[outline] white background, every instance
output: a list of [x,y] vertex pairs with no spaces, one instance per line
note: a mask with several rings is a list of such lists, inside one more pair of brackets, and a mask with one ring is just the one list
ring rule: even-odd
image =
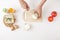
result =
[[[27,31],[23,30],[24,26],[24,22],[22,17],[23,13],[23,10],[19,3],[19,0],[0,0],[0,40],[60,40],[60,0],[47,0],[43,7],[43,12],[42,16],[43,14],[43,18],[42,22],[39,22],[29,23],[32,24],[32,29],[29,31]],[[18,24],[20,28],[14,31],[11,31],[10,28],[6,27],[3,22],[3,18],[4,14],[7,14],[2,11],[4,7],[5,8],[10,8],[11,7],[17,10],[16,14],[15,15],[17,20],[16,24]],[[32,8],[30,9],[35,8],[36,8],[36,7],[41,0],[26,0],[30,6]],[[49,17],[47,16],[50,16],[52,11],[54,11],[54,10],[58,12],[58,14],[56,18],[55,17],[53,22],[48,22],[47,18]],[[35,6],[35,4],[36,4],[36,5]]]

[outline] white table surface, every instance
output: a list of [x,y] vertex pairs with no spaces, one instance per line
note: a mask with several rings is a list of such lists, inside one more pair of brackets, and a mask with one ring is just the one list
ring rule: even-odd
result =
[[[23,13],[23,9],[21,7],[19,3],[19,0],[0,0],[0,40],[60,40],[60,0],[46,0],[48,1],[44,4],[43,9],[43,15],[42,13],[43,17],[43,21],[41,22],[39,22],[29,23],[32,24],[32,29],[29,31],[27,31],[23,30],[24,26],[24,22],[22,17]],[[15,15],[17,20],[16,24],[18,24],[20,28],[14,31],[11,31],[10,28],[6,27],[3,22],[3,18],[4,14],[7,14],[3,12],[2,9],[5,8],[11,8],[9,7],[15,8],[17,11]],[[47,18],[49,17],[47,16],[50,16],[52,11],[54,11],[54,10],[58,12],[58,16],[55,18],[53,22],[48,22]],[[31,5],[34,3],[32,2],[30,5]],[[33,5],[32,8],[34,7]],[[31,1],[30,0],[30,2],[31,2]],[[36,2],[36,1],[35,0],[35,2]]]

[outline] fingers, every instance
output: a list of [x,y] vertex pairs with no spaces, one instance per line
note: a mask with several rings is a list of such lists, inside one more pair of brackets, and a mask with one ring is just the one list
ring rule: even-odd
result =
[[36,12],[34,13],[38,13],[38,17],[39,19],[42,15],[42,8],[40,8],[33,10]]
[[27,4],[22,6],[24,7],[23,8],[27,10],[28,11],[30,9],[28,5]]
[[28,5],[26,5],[26,10],[28,11],[30,9]]
[[21,0],[20,3],[23,9],[29,10],[29,6],[25,1]]

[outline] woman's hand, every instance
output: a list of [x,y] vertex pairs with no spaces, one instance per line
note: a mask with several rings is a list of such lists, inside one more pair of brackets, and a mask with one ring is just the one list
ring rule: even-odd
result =
[[40,7],[36,8],[34,12],[38,14],[38,18],[41,18],[42,16],[42,8],[38,8]]
[[47,0],[42,0],[40,4],[39,4],[35,10],[36,13],[37,11],[39,18],[42,16],[42,8],[44,4]]
[[19,0],[21,5],[24,9],[29,10],[29,6],[28,5],[24,0]]

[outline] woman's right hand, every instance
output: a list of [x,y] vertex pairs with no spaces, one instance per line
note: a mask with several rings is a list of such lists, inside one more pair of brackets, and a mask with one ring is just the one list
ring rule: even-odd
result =
[[23,0],[19,0],[21,5],[24,9],[29,10],[29,5]]

